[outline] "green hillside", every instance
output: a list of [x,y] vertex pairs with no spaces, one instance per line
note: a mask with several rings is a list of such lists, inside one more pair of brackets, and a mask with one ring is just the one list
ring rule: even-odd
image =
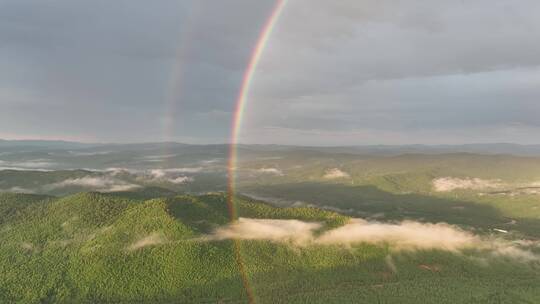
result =
[[[396,252],[384,245],[358,244],[348,247],[333,245],[313,245],[301,247],[290,244],[259,240],[211,240],[204,237],[229,222],[226,198],[222,193],[197,196],[186,195],[150,198],[135,194],[121,194],[81,193],[59,198],[21,194],[0,194],[1,225],[0,230],[0,303],[246,303],[251,299],[258,303],[378,303],[418,303],[419,298],[424,303],[505,303],[513,302],[532,303],[540,301],[540,266],[535,262],[524,262],[507,258],[483,257],[477,252],[470,256],[439,250],[427,250],[408,252]],[[265,203],[239,197],[236,201],[238,212],[242,217],[268,219],[294,219],[323,223],[323,230],[341,226],[348,222],[348,217],[315,208],[276,208]]]

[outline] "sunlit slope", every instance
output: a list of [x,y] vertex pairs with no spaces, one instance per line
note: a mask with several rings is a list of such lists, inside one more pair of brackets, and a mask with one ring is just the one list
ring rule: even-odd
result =
[[442,221],[485,229],[502,229],[540,236],[540,158],[503,155],[480,155],[463,153],[434,155],[416,154],[382,157],[335,154],[322,155],[310,153],[271,159],[247,160],[242,163],[238,189],[245,194],[271,201],[284,206],[293,205],[312,205],[342,212],[355,216],[392,220],[410,219],[435,222]]
[[[211,232],[215,227],[228,223],[228,211],[224,195],[211,195],[199,197],[183,196],[143,201],[129,199],[109,194],[82,193],[54,200],[43,197],[19,194],[2,194],[0,199],[3,216],[4,223],[0,235],[3,246],[0,255],[0,267],[4,275],[0,278],[3,288],[0,297],[5,302],[17,301],[30,302],[113,301],[133,301],[143,299],[149,302],[179,300],[184,301],[227,298],[240,299],[245,297],[231,241],[211,242],[198,240],[203,234]],[[267,205],[245,202],[239,205],[240,211],[252,217],[277,217],[319,220],[331,223],[344,222],[345,218],[325,211],[317,211],[311,208],[295,209],[276,209]]]
[[[144,200],[111,194],[81,193],[57,199],[31,195],[0,194],[0,206],[3,220],[0,229],[0,287],[0,302],[41,303],[103,302],[108,303],[232,302],[245,303],[247,298],[232,240],[208,240],[208,235],[229,222],[225,195],[181,196]],[[347,301],[370,303],[381,299],[388,303],[416,303],[420,296],[425,303],[454,303],[459,302],[492,303],[493,298],[508,302],[511,298],[534,302],[540,300],[540,273],[537,264],[503,258],[489,259],[487,263],[453,253],[436,250],[405,252],[391,252],[387,246],[360,244],[349,247],[323,245],[303,246],[259,240],[240,241],[239,252],[251,294],[259,303],[340,303]],[[333,212],[310,208],[276,208],[261,202],[237,198],[238,213],[243,217],[267,219],[297,219],[307,222],[320,222],[323,230],[343,226],[349,219]]]
[[[273,180],[290,181],[322,181],[368,183],[377,182],[381,184],[385,182],[377,179],[386,176],[400,176],[406,179],[408,174],[412,174],[408,179],[412,182],[416,176],[424,175],[428,177],[448,176],[471,177],[486,179],[496,178],[508,181],[540,180],[540,158],[505,155],[488,155],[461,153],[432,155],[428,154],[405,154],[394,156],[361,155],[345,154],[319,153],[308,151],[298,151],[294,153],[278,153],[273,156],[240,158],[240,170],[244,177],[258,177],[261,181],[269,182]],[[348,174],[347,178],[341,180],[337,178],[331,178],[326,174],[333,169],[339,169]],[[427,189],[421,179],[414,189],[409,187],[405,190],[431,190],[430,186]],[[279,174],[263,174],[262,168],[271,168],[279,170]]]

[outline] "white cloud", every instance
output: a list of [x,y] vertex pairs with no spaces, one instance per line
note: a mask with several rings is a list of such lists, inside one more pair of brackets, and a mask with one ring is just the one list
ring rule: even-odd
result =
[[150,175],[155,179],[162,178],[166,176],[167,172],[163,169],[154,169],[149,171]]
[[256,240],[266,240],[276,242],[283,242],[303,246],[314,245],[342,245],[347,246],[364,243],[377,244],[388,244],[392,250],[399,251],[430,250],[434,249],[456,252],[462,252],[466,249],[476,250],[480,252],[488,252],[491,256],[512,258],[523,261],[540,260],[539,256],[533,253],[530,249],[539,245],[535,242],[527,241],[516,241],[512,242],[501,239],[481,237],[458,227],[444,223],[433,224],[408,221],[397,223],[386,223],[353,218],[348,224],[325,232],[318,236],[314,232],[321,228],[323,224],[293,220],[257,219],[241,218],[236,222],[217,229],[205,239],[212,240],[233,239]]
[[174,184],[183,184],[194,181],[195,180],[191,177],[184,176],[180,176],[180,177],[168,179],[168,181]]
[[455,190],[463,189],[476,190],[495,189],[504,186],[500,180],[488,180],[477,178],[463,178],[445,177],[433,179],[433,184],[435,191],[440,192],[449,192]]
[[197,173],[202,171],[204,169],[201,167],[184,167],[186,168],[181,168],[161,169],[154,169],[149,171],[149,174],[155,178],[161,178],[171,174],[188,173]]
[[32,171],[45,172],[49,172],[54,171],[56,170],[48,169],[28,168],[16,167],[6,166],[0,166],[0,170],[6,170],[23,171]]
[[0,170],[17,170],[24,171],[28,170],[43,171],[50,171],[53,166],[57,165],[57,164],[47,159],[33,159],[35,160],[19,161],[6,161],[0,160]]
[[153,169],[148,172],[148,176],[151,181],[158,181],[167,182],[175,184],[183,184],[194,181],[194,178],[188,176],[180,175],[178,174],[191,173],[195,173],[199,172],[203,169],[199,167],[195,167],[193,168],[184,168],[162,169]]
[[398,249],[441,249],[454,251],[460,249],[473,246],[479,242],[479,238],[472,234],[450,225],[441,223],[437,224],[423,223],[408,221],[402,222],[398,224],[392,224],[376,222],[371,222],[359,219],[354,219],[349,224],[329,231],[320,236],[317,241],[324,244],[337,244],[368,243],[386,243],[391,244]]
[[108,173],[112,176],[116,177],[121,174],[131,174],[135,176],[136,180],[143,182],[147,181],[158,182],[167,182],[175,184],[183,184],[194,181],[193,177],[182,175],[185,173],[195,173],[199,172],[204,169],[200,167],[187,167],[185,168],[159,169],[143,170],[123,168],[109,168],[104,171]]
[[[535,254],[531,251],[518,246],[519,244],[512,242],[513,243],[507,242],[494,242],[491,246],[492,254],[495,256],[507,257],[527,262],[531,261],[535,261],[539,260],[539,256]],[[530,247],[529,245],[525,248]]]
[[109,177],[97,177],[87,176],[81,178],[67,179],[63,181],[47,185],[46,184],[43,188],[50,191],[51,190],[60,189],[68,187],[80,187],[89,188],[97,191],[106,192],[110,192],[127,191],[135,189],[142,187],[141,186],[134,184],[129,183]]
[[145,237],[139,239],[132,243],[127,249],[130,251],[138,250],[139,249],[150,246],[154,246],[162,244],[167,243],[167,239],[163,233],[162,233],[155,232]]
[[284,174],[283,173],[280,169],[274,168],[259,168],[261,169],[257,169],[256,172],[265,174],[269,174],[280,175],[280,176]]
[[31,193],[29,194],[35,193],[35,191],[31,189],[20,187],[14,187],[7,189],[3,190],[3,191],[15,193]]
[[200,162],[201,164],[205,165],[209,165],[219,163],[223,161],[223,158],[213,158],[215,159],[204,160]]
[[296,243],[304,243],[313,239],[313,231],[322,227],[320,223],[309,223],[296,220],[253,219],[245,218],[239,218],[238,221],[228,226],[217,229],[211,238],[216,239],[235,239],[258,240],[285,241],[290,241]]
[[327,170],[324,175],[323,178],[328,179],[332,179],[349,178],[350,176],[349,174],[337,168],[332,168],[334,169]]
[[436,192],[450,192],[456,190],[485,190],[483,191],[496,190],[493,192],[479,193],[479,195],[506,195],[510,196],[523,195],[536,195],[540,194],[540,182],[504,182],[499,179],[493,179],[469,178],[442,177],[432,180],[433,188]]
[[121,174],[133,174],[137,173],[137,170],[130,169],[126,168],[113,167],[105,169],[105,171],[113,176],[115,176]]

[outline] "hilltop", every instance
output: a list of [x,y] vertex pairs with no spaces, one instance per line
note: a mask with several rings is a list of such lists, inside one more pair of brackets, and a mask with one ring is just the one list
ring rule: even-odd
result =
[[[341,303],[347,299],[370,304],[382,298],[388,303],[415,303],[420,295],[425,303],[492,303],[494,298],[503,301],[517,298],[532,302],[540,300],[540,267],[534,260],[517,259],[508,254],[499,256],[475,250],[458,253],[453,248],[436,245],[429,247],[412,247],[404,251],[392,247],[392,243],[373,243],[368,240],[350,244],[326,243],[330,232],[336,233],[352,221],[348,216],[311,207],[278,208],[263,202],[241,197],[234,199],[241,220],[231,226],[225,194],[188,195],[180,194],[161,197],[159,192],[136,192],[110,193],[87,192],[61,197],[24,194],[0,194],[0,241],[3,245],[0,251],[0,301],[27,303],[67,303],[80,302],[121,303],[219,302],[246,303],[250,296],[259,303]],[[456,227],[435,226],[431,228],[466,236],[470,234]],[[377,227],[396,229],[400,234],[405,230],[380,223]],[[266,229],[262,235],[255,234],[262,229]],[[257,229],[249,230],[250,225],[256,225]]]

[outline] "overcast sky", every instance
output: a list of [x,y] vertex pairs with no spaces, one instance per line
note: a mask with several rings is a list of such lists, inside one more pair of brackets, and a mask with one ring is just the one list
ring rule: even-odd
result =
[[[242,142],[323,145],[502,142],[540,143],[540,2],[535,0],[474,0],[470,1],[396,0],[289,0],[273,31],[256,72],[248,100],[241,136]],[[242,76],[262,27],[274,4],[273,0],[161,0],[157,1],[137,0],[0,0],[0,138],[30,138],[117,142],[134,142],[172,140],[195,143],[229,142],[231,120]]]

